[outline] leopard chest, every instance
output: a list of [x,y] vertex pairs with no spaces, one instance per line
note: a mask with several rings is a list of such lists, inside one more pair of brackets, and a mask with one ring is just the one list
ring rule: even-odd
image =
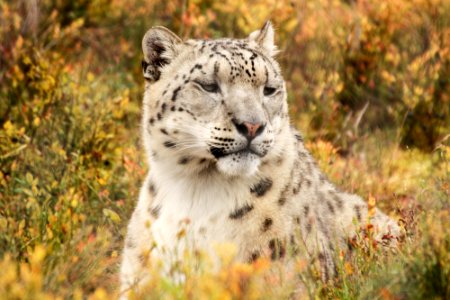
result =
[[174,249],[181,250],[187,246],[194,249],[205,249],[213,254],[214,246],[224,243],[232,243],[237,245],[237,259],[247,261],[252,258],[273,250],[274,245],[280,240],[286,239],[292,230],[292,221],[286,207],[279,206],[279,188],[276,183],[260,180],[256,183],[242,182],[231,184],[222,182],[218,187],[211,182],[197,188],[192,184],[178,182],[171,185],[168,189],[162,188],[155,200],[160,208],[158,217],[152,225],[152,233],[158,246],[162,249]]

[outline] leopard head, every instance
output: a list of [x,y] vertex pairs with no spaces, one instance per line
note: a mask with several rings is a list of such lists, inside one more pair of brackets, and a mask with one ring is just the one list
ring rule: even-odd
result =
[[274,59],[277,49],[274,43],[274,30],[268,21],[261,29],[254,32],[244,39],[189,40],[183,41],[173,33],[164,27],[152,27],[145,35],[142,42],[144,57],[142,65],[146,86],[144,98],[144,134],[147,148],[153,153],[160,149],[158,155],[178,160],[180,164],[188,166],[191,161],[199,161],[216,167],[219,172],[231,176],[250,176],[256,173],[262,162],[276,159],[283,154],[283,143],[280,142],[289,126],[285,84],[278,64]]

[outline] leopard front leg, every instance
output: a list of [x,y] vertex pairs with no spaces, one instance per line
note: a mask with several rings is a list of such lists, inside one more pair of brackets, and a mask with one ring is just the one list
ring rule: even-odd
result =
[[120,299],[127,299],[128,294],[132,289],[135,293],[141,285],[149,280],[148,264],[153,246],[153,238],[151,232],[150,226],[154,219],[156,213],[153,201],[155,187],[151,183],[148,177],[140,190],[139,200],[128,226],[122,258],[120,273],[121,286],[120,291]]
[[294,219],[298,229],[293,236],[297,248],[305,254],[307,259],[312,263],[316,262],[319,264],[321,279],[326,282],[336,277],[336,267],[335,260],[337,243],[330,221],[327,216],[320,213],[319,207],[310,204],[306,204],[301,207],[301,210]]
[[340,197],[344,200],[344,213],[336,218],[336,226],[344,229],[345,238],[352,238],[370,228],[373,240],[384,247],[391,248],[396,247],[398,240],[402,239],[404,233],[395,220],[394,220],[375,207],[369,208],[369,205],[359,197],[355,195],[344,193],[340,193]]

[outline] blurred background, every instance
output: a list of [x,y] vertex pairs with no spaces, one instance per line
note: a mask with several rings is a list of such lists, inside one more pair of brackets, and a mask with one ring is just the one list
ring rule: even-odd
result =
[[[379,206],[399,217],[412,234],[416,234],[421,213],[426,210],[435,222],[421,221],[436,232],[444,230],[449,218],[450,102],[450,0],[393,0],[389,1],[327,0],[269,0],[251,1],[229,0],[76,0],[0,0],[0,294],[23,298],[31,295],[73,297],[90,294],[100,298],[115,291],[117,266],[126,225],[136,199],[140,183],[148,169],[140,144],[140,111],[143,86],[140,63],[142,58],[140,44],[145,31],[156,24],[166,26],[183,38],[245,37],[270,18],[276,29],[276,41],[281,51],[278,57],[287,83],[292,122],[306,135],[309,148],[331,180],[349,191],[376,198]],[[394,294],[424,283],[418,294],[433,291],[446,298],[449,280],[448,234],[442,233],[441,242],[422,252],[423,256],[411,255],[409,262],[426,261],[430,253],[448,252],[437,260],[448,268],[423,265],[418,279],[407,278]],[[358,298],[363,293],[368,274],[358,273],[360,283],[350,295]],[[428,287],[434,276],[445,279],[439,287]],[[321,296],[322,290],[316,286],[314,290]]]

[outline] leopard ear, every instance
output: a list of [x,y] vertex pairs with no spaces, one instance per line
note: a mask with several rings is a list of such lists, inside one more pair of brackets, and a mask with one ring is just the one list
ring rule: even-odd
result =
[[278,52],[277,47],[274,43],[274,30],[272,25],[270,21],[266,21],[263,27],[259,30],[255,31],[250,34],[248,38],[250,41],[254,41],[264,50],[271,56],[275,56]]
[[142,48],[144,56],[144,60],[142,62],[142,66],[144,78],[149,81],[157,81],[160,77],[162,67],[170,63],[177,55],[177,45],[181,44],[182,40],[176,35],[165,27],[157,26],[147,31],[142,40]]

